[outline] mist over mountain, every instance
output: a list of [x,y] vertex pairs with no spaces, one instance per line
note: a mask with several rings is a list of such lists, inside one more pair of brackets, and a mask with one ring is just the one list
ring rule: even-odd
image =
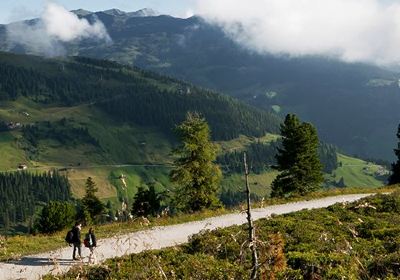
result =
[[[294,58],[283,55],[260,54],[239,45],[229,37],[221,27],[207,23],[204,19],[195,16],[186,19],[176,18],[147,10],[129,13],[118,10],[95,12],[78,10],[73,12],[79,20],[85,20],[91,27],[97,22],[103,25],[110,40],[101,40],[95,36],[85,36],[62,42],[56,41],[65,51],[64,55],[77,55],[112,60],[159,72],[228,94],[263,109],[283,115],[289,112],[299,114],[302,119],[310,121],[316,125],[323,141],[338,145],[345,152],[366,157],[392,159],[395,145],[395,133],[400,117],[400,90],[398,85],[399,73],[363,63],[347,63],[320,56],[307,56]],[[0,50],[22,53],[41,54],[23,44],[9,44],[7,32],[9,26],[0,26]]]
[[390,0],[326,0],[322,2],[318,0],[304,0],[300,1],[284,0],[253,0],[250,5],[243,1],[236,1],[234,6],[231,0],[198,0],[194,9],[196,15],[200,15],[208,21],[222,28],[226,34],[235,41],[248,48],[260,53],[284,54],[293,57],[309,55],[321,55],[347,62],[365,62],[380,65],[400,65],[400,56],[398,50],[400,46],[400,39],[398,32],[400,25],[400,2]]

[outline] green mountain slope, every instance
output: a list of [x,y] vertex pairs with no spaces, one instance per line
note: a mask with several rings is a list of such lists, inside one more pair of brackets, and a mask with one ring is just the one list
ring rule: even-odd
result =
[[[82,196],[84,183],[87,177],[93,177],[99,188],[99,196],[114,203],[126,198],[132,199],[138,187],[154,182],[158,190],[171,189],[168,174],[172,167],[173,158],[171,152],[176,144],[172,131],[175,125],[183,120],[187,111],[196,110],[203,114],[210,124],[214,138],[221,146],[221,154],[244,150],[257,143],[268,144],[280,138],[277,134],[280,120],[276,115],[255,108],[229,97],[217,94],[171,78],[110,62],[77,57],[65,59],[44,59],[40,57],[0,53],[0,171],[16,170],[19,165],[27,165],[28,170],[39,172],[55,168],[67,175],[72,185],[72,191],[75,196]],[[342,177],[346,186],[375,186],[383,183],[383,178],[375,179],[376,174],[359,167],[351,172],[343,165],[327,178],[329,186],[335,185]],[[261,168],[251,179],[252,188],[260,197],[269,193],[271,183],[277,172]],[[243,180],[240,173],[227,173],[222,185],[223,191],[238,192]]]
[[160,189],[168,187],[168,176],[172,161],[171,151],[176,143],[173,133],[174,126],[183,120],[187,111],[199,111],[209,121],[215,140],[227,140],[244,135],[256,137],[277,131],[280,119],[272,113],[265,112],[240,102],[232,98],[217,94],[171,78],[114,63],[83,58],[55,59],[45,59],[38,57],[0,53],[0,142],[0,170],[14,170],[21,164],[27,165],[29,169],[40,171],[57,168],[68,174],[71,181],[73,193],[78,196],[82,195],[84,180],[91,175],[99,186],[101,197],[112,200],[126,196],[132,197],[137,187],[155,181]]
[[2,53],[0,57],[0,75],[1,79],[0,100],[5,101],[25,97],[39,104],[63,106],[83,105],[98,108],[108,113],[115,119],[146,126],[155,126],[167,132],[184,119],[187,111],[194,110],[203,114],[210,124],[215,139],[231,139],[243,134],[254,136],[260,136],[269,131],[277,131],[280,120],[274,114],[251,107],[232,98],[201,89],[187,83],[177,81],[171,78],[114,63],[78,57],[64,60],[49,60],[32,57],[13,55]]

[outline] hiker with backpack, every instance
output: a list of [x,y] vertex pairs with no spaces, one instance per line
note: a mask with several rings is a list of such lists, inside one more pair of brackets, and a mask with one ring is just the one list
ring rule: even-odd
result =
[[95,264],[96,262],[96,256],[94,252],[94,249],[97,245],[96,236],[95,236],[93,228],[90,228],[88,233],[87,233],[85,237],[84,242],[85,247],[89,248],[90,252],[89,259],[89,263],[91,263]]
[[[71,246],[72,243],[73,247],[73,260],[78,260],[82,259],[81,252],[81,238],[80,234],[81,230],[81,224],[78,222],[76,222],[74,227],[67,233],[66,239],[67,243]],[[76,258],[76,250],[78,250],[78,252],[79,258]]]

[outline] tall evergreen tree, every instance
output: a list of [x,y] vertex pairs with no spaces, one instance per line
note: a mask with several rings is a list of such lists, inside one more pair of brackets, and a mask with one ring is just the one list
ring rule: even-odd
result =
[[97,198],[96,193],[98,190],[95,183],[90,176],[89,178],[88,176],[85,186],[86,191],[85,195],[82,199],[82,203],[84,207],[84,209],[82,210],[89,212],[91,219],[95,219],[96,216],[102,213],[105,207],[98,197]]
[[392,163],[392,173],[390,177],[389,178],[389,182],[388,180],[389,185],[395,184],[399,184],[400,182],[400,126],[399,124],[397,133],[396,135],[399,140],[397,149],[394,149],[395,154],[397,158],[397,161],[394,163]]
[[192,211],[198,211],[206,208],[210,208],[218,205],[219,201],[217,197],[217,193],[222,174],[219,166],[214,163],[216,159],[217,150],[217,146],[210,141],[210,130],[206,120],[196,113],[188,113],[184,122],[177,127],[176,131],[182,143],[181,147],[175,151],[180,157],[175,161],[176,167],[170,174],[171,180],[179,185],[177,200],[185,210]]
[[322,165],[319,159],[318,150],[319,142],[316,129],[310,123],[303,123],[298,119],[296,115],[288,114],[284,122],[281,126],[281,134],[283,138],[282,143],[282,148],[279,148],[276,157],[278,163],[277,168],[281,172],[272,183],[272,196],[279,196],[297,194],[303,195],[314,190],[318,189],[323,181]]

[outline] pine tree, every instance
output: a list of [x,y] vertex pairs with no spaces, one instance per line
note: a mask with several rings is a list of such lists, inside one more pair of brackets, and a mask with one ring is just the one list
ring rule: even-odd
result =
[[176,169],[170,173],[171,181],[179,184],[177,201],[181,204],[183,209],[191,211],[198,211],[206,208],[210,208],[219,205],[219,201],[217,197],[217,193],[222,174],[218,165],[214,164],[217,152],[217,146],[210,141],[210,129],[205,119],[201,117],[196,113],[188,113],[184,122],[178,126],[176,131],[182,143],[181,147],[175,151],[180,157],[175,161]]
[[280,196],[298,194],[303,195],[318,189],[323,181],[322,166],[319,159],[318,150],[319,142],[316,130],[311,124],[300,122],[296,115],[288,114],[284,122],[281,126],[281,134],[283,138],[282,144],[282,148],[279,148],[276,157],[278,165],[277,168],[281,172],[273,182],[271,196]]
[[91,219],[95,219],[97,215],[101,214],[102,213],[104,209],[104,205],[96,195],[97,189],[95,184],[91,177],[88,177],[85,186],[86,191],[85,195],[82,200],[82,203],[85,211],[89,212]]
[[397,133],[396,135],[399,140],[399,141],[397,149],[394,149],[395,154],[397,158],[397,162],[393,163],[392,164],[392,173],[390,177],[389,178],[388,184],[391,185],[400,183],[400,126],[399,124]]
[[133,216],[147,216],[151,215],[154,216],[160,211],[161,205],[161,199],[162,201],[161,194],[156,192],[154,183],[150,183],[148,190],[143,187],[139,187],[138,191],[135,196],[134,201],[131,212]]

